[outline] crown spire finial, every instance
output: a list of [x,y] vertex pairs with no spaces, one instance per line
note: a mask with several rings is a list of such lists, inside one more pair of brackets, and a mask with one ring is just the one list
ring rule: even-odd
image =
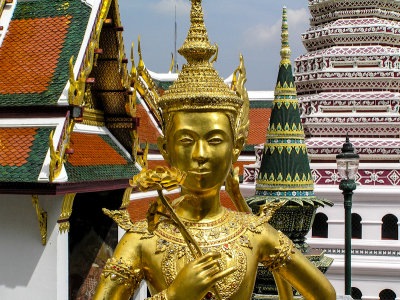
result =
[[184,43],[178,51],[189,63],[195,61],[208,61],[214,55],[216,51],[216,47],[211,45],[208,38],[208,34],[204,22],[204,16],[201,4],[202,0],[191,0],[192,4],[191,9],[191,17],[190,15],[191,25],[187,37]]
[[289,45],[289,35],[288,31],[287,14],[287,10],[285,5],[283,8],[282,18],[281,37],[281,49],[280,53],[282,62],[281,63],[286,60],[289,60],[290,58],[291,51]]

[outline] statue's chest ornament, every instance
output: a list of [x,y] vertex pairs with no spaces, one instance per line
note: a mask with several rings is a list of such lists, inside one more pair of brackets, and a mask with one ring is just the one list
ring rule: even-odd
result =
[[[184,222],[189,231],[195,238],[203,253],[211,252],[218,252],[222,255],[218,262],[222,270],[235,266],[238,269],[230,275],[219,281],[216,285],[223,299],[228,299],[239,289],[247,270],[247,258],[244,249],[252,249],[249,237],[249,233],[261,233],[259,226],[264,222],[259,218],[255,219],[252,215],[240,214],[227,211],[222,217],[214,221],[206,223],[198,223]],[[172,283],[180,269],[190,261],[194,259],[189,249],[177,228],[170,223],[162,222],[154,233],[158,237],[155,252],[157,254],[163,254],[162,263],[162,271],[165,279],[168,285]]]

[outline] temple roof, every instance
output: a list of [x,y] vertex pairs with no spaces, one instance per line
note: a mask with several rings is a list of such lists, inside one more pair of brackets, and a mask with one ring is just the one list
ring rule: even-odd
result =
[[129,75],[123,42],[117,1],[87,0],[51,0],[31,1],[7,2],[0,10],[0,193],[61,194],[72,192],[84,192],[125,188],[129,186],[129,179],[140,170],[131,156],[132,142],[131,132],[136,128],[135,108],[131,101]]
[[[54,180],[54,184],[65,184],[101,181],[125,180],[128,186],[128,180],[139,171],[130,155],[105,127],[93,130],[88,126],[77,124],[71,134],[66,159],[59,176]],[[51,133],[57,137],[62,130],[63,121],[60,117],[59,124],[49,124],[35,125],[35,120],[26,120],[24,126],[20,125],[15,127],[11,124],[6,128],[7,119],[3,119],[0,125],[0,183],[49,183],[49,168],[50,158],[49,141]],[[62,137],[54,143],[63,143]]]
[[89,6],[80,1],[69,1],[44,0],[40,1],[31,1],[17,2],[8,30],[0,49],[0,106],[33,105],[51,105],[57,103],[68,80],[69,74],[69,61],[72,55],[77,56],[79,52],[91,11]]

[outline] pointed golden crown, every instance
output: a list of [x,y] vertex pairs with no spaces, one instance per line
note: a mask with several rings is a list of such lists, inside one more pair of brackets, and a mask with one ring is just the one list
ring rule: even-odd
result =
[[216,47],[211,45],[209,41],[207,31],[204,22],[203,12],[201,4],[201,0],[191,0],[192,4],[191,11],[191,25],[186,39],[183,45],[178,51],[187,60],[187,64],[183,66],[178,78],[159,100],[159,106],[163,112],[164,116],[176,111],[201,110],[222,110],[231,111],[237,117],[243,104],[243,99],[227,86],[219,76],[212,64],[215,58],[210,62],[211,57],[217,52]]

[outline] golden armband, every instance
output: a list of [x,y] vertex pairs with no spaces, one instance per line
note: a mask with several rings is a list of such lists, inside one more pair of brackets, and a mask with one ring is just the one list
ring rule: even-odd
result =
[[163,290],[163,291],[149,298],[146,298],[146,300],[168,300],[167,296],[166,295],[166,290]]
[[110,277],[110,279],[118,284],[126,286],[132,293],[137,289],[144,276],[142,270],[138,268],[133,268],[131,263],[126,261],[121,258],[120,259],[110,258],[107,262],[104,268],[102,273],[105,278]]
[[281,232],[279,232],[279,241],[280,245],[276,247],[275,248],[275,252],[277,253],[269,255],[270,259],[267,261],[262,262],[266,268],[267,267],[271,272],[275,271],[284,266],[285,266],[287,261],[291,260],[290,254],[294,254],[293,243],[288,237]]

